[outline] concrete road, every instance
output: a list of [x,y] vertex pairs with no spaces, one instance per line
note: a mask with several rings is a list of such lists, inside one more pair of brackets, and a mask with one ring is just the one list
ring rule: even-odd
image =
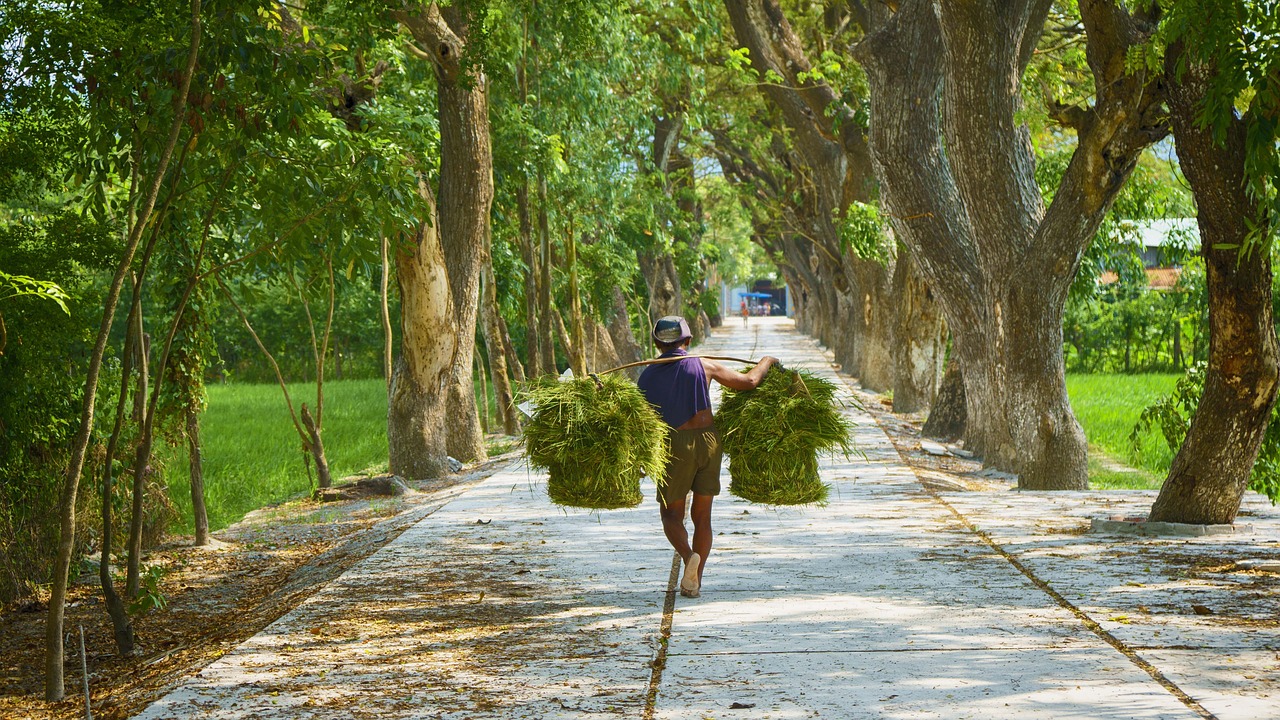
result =
[[[721,495],[714,509],[716,540],[699,600],[677,596],[674,555],[662,536],[651,484],[639,509],[595,513],[555,507],[546,499],[544,478],[518,461],[465,492],[295,609],[151,706],[139,718],[665,718],[1280,718],[1280,637],[1275,573],[1234,571],[1234,558],[1280,558],[1280,514],[1254,497],[1247,508],[1253,534],[1227,539],[1134,540],[1085,534],[1090,517],[1139,512],[1150,504],[1151,493],[934,492],[924,488],[868,413],[848,407],[864,457],[827,458],[821,470],[832,491],[826,507],[768,508]],[[783,319],[753,319],[747,328],[733,321],[698,352],[736,356],[771,354],[840,382],[826,353]]]

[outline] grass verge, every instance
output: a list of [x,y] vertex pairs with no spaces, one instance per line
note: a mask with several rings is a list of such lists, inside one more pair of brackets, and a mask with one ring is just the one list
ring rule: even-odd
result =
[[[1172,460],[1171,452],[1158,432],[1146,434],[1136,452],[1129,442],[1129,436],[1143,409],[1172,390],[1180,374],[1116,374],[1071,374],[1067,376],[1067,387],[1073,409],[1084,430],[1091,449],[1089,468],[1091,486],[1105,489],[1158,489]],[[1127,472],[1115,467],[1116,462],[1132,467],[1135,472]]]
[[[277,385],[210,385],[208,408],[201,418],[204,458],[205,491],[211,529],[217,530],[232,524],[253,510],[311,489],[299,439],[290,420],[284,397]],[[387,408],[385,384],[382,379],[326,381],[323,432],[326,454],[334,479],[368,470],[384,471],[387,460],[386,418]],[[180,514],[173,530],[192,533],[190,482],[186,447],[172,450],[166,461],[170,496]],[[314,407],[314,384],[289,384],[289,391],[296,408],[304,401]]]

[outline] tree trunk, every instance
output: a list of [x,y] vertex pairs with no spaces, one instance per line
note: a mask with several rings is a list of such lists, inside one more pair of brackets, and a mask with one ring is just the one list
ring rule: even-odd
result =
[[390,266],[389,245],[387,237],[383,235],[381,239],[381,258],[382,270],[380,278],[380,314],[383,331],[383,375],[389,393],[391,384],[393,368],[393,335],[389,307],[389,288]]
[[115,421],[108,443],[104,465],[102,487],[102,534],[99,565],[99,578],[107,611],[113,626],[113,633],[118,652],[122,656],[132,655],[136,649],[133,627],[122,598],[116,589],[110,572],[115,532],[114,522],[113,481],[114,467],[119,440],[124,426],[125,410],[137,342],[140,334],[134,326],[140,319],[140,289],[135,280],[134,289],[134,298],[127,327],[125,348],[122,363],[120,392],[118,398]]
[[587,356],[588,368],[592,371],[597,372],[627,364],[621,358],[613,342],[609,328],[593,319],[591,324],[592,328],[591,332],[587,334],[588,344]]
[[505,321],[499,312],[497,318],[502,342],[508,365],[512,369],[516,383],[524,383],[526,379],[526,373],[517,355],[513,344]]
[[865,389],[878,392],[896,387],[894,354],[901,351],[895,349],[895,329],[911,319],[901,320],[896,317],[900,307],[895,300],[893,289],[894,269],[875,261],[850,257],[845,257],[846,273],[857,281],[853,286],[854,315],[847,320],[853,320],[852,339],[857,343],[853,358],[860,382]]
[[59,538],[46,624],[45,693],[46,701],[60,701],[65,695],[63,667],[64,657],[63,632],[67,584],[75,539],[76,521],[76,502],[80,480],[91,435],[101,366],[124,279],[130,267],[142,233],[150,219],[184,121],[192,75],[197,61],[201,37],[201,0],[191,0],[191,36],[186,65],[179,75],[174,118],[154,174],[146,191],[144,204],[125,241],[125,248],[104,302],[102,319],[87,370],[80,425],[71,447],[59,505]]
[[528,181],[526,176],[517,190],[517,209],[519,220],[519,230],[520,250],[526,269],[524,274],[526,335],[525,340],[527,375],[534,378],[540,374],[539,362],[541,351],[540,331],[538,319],[539,298],[539,271],[538,254],[535,248],[529,204]]
[[[136,597],[140,582],[140,559],[141,553],[145,488],[151,448],[151,443],[147,430],[147,414],[150,374],[150,336],[145,331],[142,310],[138,307],[135,344],[137,377],[137,387],[134,394],[133,421],[139,428],[139,437],[135,452],[131,498],[130,530],[127,548],[125,597],[131,600]],[[135,286],[135,292],[141,292],[141,282]]]
[[138,334],[134,343],[135,365],[138,375],[137,388],[133,400],[132,419],[135,424],[141,425],[145,417],[147,402],[149,395],[150,369],[150,336],[145,330],[145,320],[140,306],[136,318],[136,325],[132,330]]
[[481,268],[490,246],[490,210],[493,197],[492,154],[488,109],[487,78],[479,64],[471,63],[466,56],[471,31],[467,14],[454,4],[443,8],[433,3],[411,16],[406,10],[392,13],[422,46],[414,54],[432,60],[436,69],[441,153],[438,195],[435,204],[440,224],[439,237],[457,327],[447,388],[446,442],[450,455],[462,461],[483,460],[486,456],[483,434],[475,411],[476,403],[472,372]]
[[921,430],[924,436],[950,442],[960,439],[965,433],[967,405],[963,375],[957,358],[953,355],[947,365],[929,415]]
[[584,329],[580,295],[579,295],[576,241],[572,219],[565,237],[566,263],[568,267],[569,279],[569,306],[572,338],[574,351],[570,355],[571,363],[576,377],[585,377],[587,373],[585,350]]
[[1165,134],[1158,83],[1146,73],[1129,73],[1125,59],[1153,22],[1101,0],[1082,0],[1080,8],[1088,39],[1088,59],[1099,91],[1092,108],[1059,108],[1055,118],[1077,129],[1078,145],[1051,205],[1046,209],[1035,176],[1035,163],[1027,128],[1020,121],[1020,77],[1038,41],[1050,0],[1022,0],[999,10],[987,4],[937,4],[924,0],[904,0],[894,8],[877,6],[860,18],[868,37],[856,48],[871,85],[871,136],[885,204],[897,237],[907,243],[942,303],[964,377],[967,406],[966,440],[990,465],[1020,474],[1019,486],[1030,489],[1082,489],[1087,487],[1086,443],[1066,396],[1062,357],[1062,315],[1067,291],[1086,247],[1144,148]]
[[639,251],[637,255],[642,273],[649,291],[649,322],[652,323],[663,316],[681,315],[683,302],[678,272],[673,259],[669,254],[660,254],[649,251]]
[[945,352],[946,332],[941,313],[926,282],[917,270],[908,250],[904,248],[900,252],[896,262],[893,284],[893,292],[897,313],[896,341],[893,345],[894,379],[893,408],[896,413],[911,413],[927,410],[932,403],[941,381]]
[[[1203,524],[1232,523],[1236,517],[1275,403],[1280,362],[1272,315],[1272,271],[1267,245],[1249,247],[1249,225],[1260,215],[1256,200],[1247,193],[1247,120],[1232,115],[1222,143],[1215,141],[1213,125],[1202,126],[1201,114],[1217,68],[1191,59],[1180,44],[1174,44],[1166,55],[1166,81],[1178,156],[1196,201],[1209,300],[1209,355],[1203,394],[1186,436],[1150,513],[1150,520]],[[1179,60],[1186,62],[1186,72],[1180,72]]]
[[430,193],[423,192],[430,205],[429,217],[418,227],[414,245],[402,245],[397,254],[397,281],[401,298],[401,343],[394,370],[389,400],[388,421],[389,468],[391,473],[409,479],[437,478],[448,472],[446,437],[446,395],[455,349],[461,341],[438,235],[439,224]]
[[473,355],[473,378],[478,379],[480,386],[480,392],[476,400],[475,408],[482,430],[485,435],[489,434],[490,420],[488,397],[488,378],[484,368],[485,364],[482,360],[479,353]]
[[547,188],[545,179],[540,173],[538,180],[538,229],[540,253],[539,264],[540,278],[538,286],[538,336],[540,351],[539,368],[543,374],[555,375],[559,372],[555,357],[552,314],[552,255],[547,204]]
[[[644,359],[644,350],[636,340],[630,324],[630,316],[625,298],[620,287],[614,286],[612,293],[612,300],[613,304],[608,321],[608,328],[613,347],[617,353],[620,364],[627,364]],[[633,380],[637,379],[642,368],[636,367],[625,371]]]
[[1181,321],[1175,319],[1172,324],[1172,362],[1175,368],[1181,370],[1185,368],[1181,342],[1182,338],[1182,330]]
[[505,434],[516,435],[519,431],[518,411],[515,407],[513,394],[507,373],[507,367],[502,328],[499,322],[495,283],[491,263],[486,263],[484,268],[482,317],[484,321],[482,327],[489,363],[490,374]]
[[[459,77],[451,83],[440,81],[441,173],[438,205],[441,224],[441,237],[458,319],[460,343],[454,361],[449,397],[448,447],[451,455],[461,461],[482,461],[487,457],[483,434],[474,410],[476,403],[471,367],[475,346],[480,270],[490,244],[489,213],[493,195],[492,154],[490,143],[487,92],[485,78],[480,75],[470,87]],[[456,8],[447,8],[446,15],[458,15]],[[440,72],[443,81],[449,74]]]
[[189,452],[189,472],[195,534],[194,545],[201,546],[209,544],[209,530],[204,488],[202,447],[199,423],[199,413],[194,407],[188,407],[186,411],[186,430]]
[[[555,308],[552,313],[556,334],[567,356],[574,359],[578,354],[578,349],[575,345],[566,327],[559,309]],[[573,371],[574,377],[582,377],[576,369]]]
[[309,438],[308,449],[316,465],[317,471],[317,488],[323,490],[332,487],[332,480],[321,436],[318,419],[313,418],[306,403],[302,403],[300,410],[300,418]]

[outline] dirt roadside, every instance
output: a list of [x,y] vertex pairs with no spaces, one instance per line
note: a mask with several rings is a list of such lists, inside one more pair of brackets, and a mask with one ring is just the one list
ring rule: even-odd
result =
[[104,720],[128,718],[167,692],[183,678],[198,671],[308,598],[322,586],[470,487],[510,462],[517,454],[508,453],[441,479],[412,484],[406,495],[323,503],[303,498],[260,509],[225,530],[214,533],[215,543],[205,548],[191,547],[191,537],[177,536],[147,553],[144,566],[160,569],[159,589],[166,605],[134,619],[140,652],[134,657],[118,657],[94,566],[69,588],[65,625],[68,631],[66,676],[68,698],[54,705],[43,701],[44,634],[47,604],[33,601],[0,612],[0,717],[7,720],[83,718],[78,628],[83,625],[94,717]]

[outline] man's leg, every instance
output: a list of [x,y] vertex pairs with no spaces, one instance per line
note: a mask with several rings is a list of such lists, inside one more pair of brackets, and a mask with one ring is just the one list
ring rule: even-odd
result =
[[[711,523],[711,513],[714,496],[710,495],[702,495],[694,492],[690,513],[694,528],[692,551],[698,554],[701,561],[698,570],[699,583],[712,547],[713,537]],[[683,522],[680,527],[683,533]]]
[[[684,522],[685,508],[685,499],[673,502],[667,507],[660,506],[660,512],[664,532],[669,542],[682,559],[682,561],[687,560],[691,552],[688,535]],[[697,506],[697,496],[695,495],[695,509]]]

